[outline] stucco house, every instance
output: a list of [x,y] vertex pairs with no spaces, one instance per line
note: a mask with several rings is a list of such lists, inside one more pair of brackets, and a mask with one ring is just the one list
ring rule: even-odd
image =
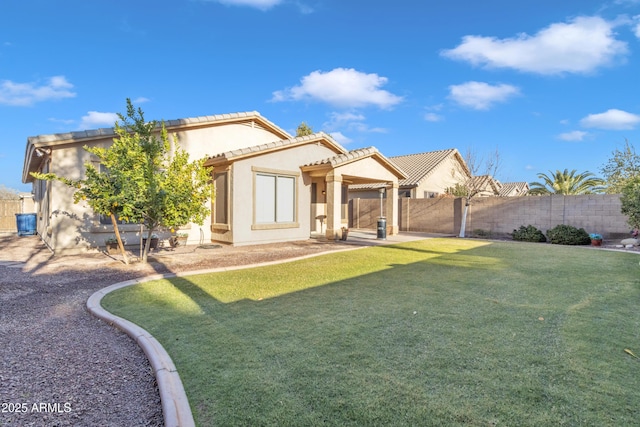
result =
[[504,197],[517,197],[527,195],[529,190],[529,186],[527,182],[513,182],[503,183],[488,175],[484,175],[480,176],[473,177],[473,182],[474,188],[476,188],[478,192],[477,196],[482,197],[489,197],[493,196]]
[[[416,198],[435,198],[446,193],[447,188],[452,187],[459,183],[463,183],[470,178],[471,174],[463,158],[457,149],[453,148],[444,150],[389,157],[391,162],[407,174],[407,177],[399,180],[399,197]],[[379,185],[372,183],[367,184],[353,185],[349,187],[350,193],[350,198],[379,198]]]
[[[206,165],[210,167],[215,190],[211,203],[211,214],[202,227],[192,223],[185,226],[190,242],[223,242],[236,245],[302,240],[317,234],[333,240],[341,237],[341,228],[348,223],[346,204],[348,186],[354,184],[371,184],[385,187],[397,199],[399,180],[407,178],[402,170],[373,147],[348,151],[328,135],[321,133],[300,137],[294,137],[256,112],[246,112],[166,121],[165,126],[170,135],[189,153],[191,159],[207,158]],[[111,224],[86,205],[72,203],[73,190],[61,183],[35,180],[29,173],[34,172],[52,173],[72,179],[83,179],[87,162],[98,163],[98,159],[84,150],[84,146],[109,146],[116,135],[112,128],[29,137],[27,141],[22,182],[32,184],[36,205],[38,234],[55,253],[84,251],[103,246],[105,239],[114,233]],[[136,224],[121,224],[120,228],[129,244],[139,242],[141,226]],[[397,203],[387,203],[388,234],[398,233]]]
[[503,184],[502,182],[499,194],[500,197],[515,197],[524,196],[528,194],[530,188],[528,182],[508,182]]

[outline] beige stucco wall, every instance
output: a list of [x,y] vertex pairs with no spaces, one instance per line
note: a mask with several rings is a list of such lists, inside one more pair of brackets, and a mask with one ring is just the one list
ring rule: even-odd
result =
[[[224,232],[215,232],[211,235],[213,240],[225,242],[231,242],[235,245],[244,245],[261,243],[302,240],[309,238],[311,229],[311,176],[301,171],[300,166],[317,160],[335,155],[333,151],[323,146],[315,144],[308,144],[278,151],[234,162],[231,169],[231,230]],[[293,175],[297,175],[296,212],[297,225],[291,227],[267,229],[251,229],[254,222],[254,174],[256,170],[267,172],[279,172]]]
[[426,198],[425,193],[429,192],[441,195],[446,193],[446,189],[454,186],[465,181],[466,177],[463,173],[462,167],[458,161],[453,158],[449,157],[440,164],[436,168],[414,191],[413,198],[417,198],[419,199]]
[[[113,226],[99,224],[99,217],[84,203],[73,204],[73,190],[60,182],[51,182],[51,197],[46,200],[46,193],[40,194],[41,200],[36,200],[38,212],[38,232],[46,243],[57,253],[75,253],[103,247],[105,239],[113,235]],[[192,160],[243,147],[258,145],[279,140],[279,136],[259,127],[253,127],[249,124],[228,124],[224,126],[216,126],[209,128],[196,128],[174,134],[170,131],[170,138],[177,136],[180,144],[189,154]],[[112,142],[112,136],[88,142],[82,142],[52,147],[50,167],[50,172],[71,179],[80,179],[84,177],[85,163],[96,159],[84,149],[84,145],[108,147]],[[211,221],[209,216],[203,225],[189,224],[179,231],[190,233],[188,244],[202,241],[207,242],[211,240]],[[129,246],[138,245],[140,241],[140,226],[125,224],[119,227]],[[161,238],[168,238],[169,232],[158,232]],[[46,203],[50,200],[50,206]],[[39,184],[35,182],[34,187]]]
[[217,125],[209,127],[190,129],[186,131],[174,132],[168,131],[171,137],[176,136],[179,143],[182,148],[188,151],[192,160],[199,159],[242,148],[256,146],[276,141],[283,139],[282,138],[256,125],[252,126],[251,123],[230,123],[232,124]]

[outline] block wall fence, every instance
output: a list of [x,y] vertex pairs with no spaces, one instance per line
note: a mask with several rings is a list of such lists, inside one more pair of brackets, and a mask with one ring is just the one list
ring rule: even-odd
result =
[[[627,222],[627,217],[621,214],[620,195],[597,195],[566,196],[560,195],[512,197],[485,197],[473,199],[468,212],[466,230],[466,235],[479,234],[488,234],[495,237],[504,237],[511,233],[522,225],[533,225],[545,233],[556,225],[563,224],[583,228],[590,233],[600,233],[607,239],[612,239],[628,237],[631,229]],[[400,231],[414,231],[458,235],[465,203],[465,198],[408,199],[402,197],[399,201],[399,221]],[[379,199],[352,199],[349,204],[350,214],[350,228],[375,229],[380,212]]]
[[0,232],[17,232],[17,225],[16,218],[15,214],[19,213],[23,213],[22,208],[22,202],[19,200],[0,200]]

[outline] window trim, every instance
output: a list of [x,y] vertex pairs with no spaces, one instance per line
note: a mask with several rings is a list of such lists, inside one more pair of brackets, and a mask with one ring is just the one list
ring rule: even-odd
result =
[[[251,169],[253,185],[252,192],[252,201],[253,209],[251,230],[258,230],[281,229],[300,228],[298,216],[299,212],[298,204],[299,200],[299,185],[300,172],[290,171],[275,169],[265,168],[253,166]],[[257,195],[256,191],[257,185],[257,175],[275,176],[276,188],[277,191],[277,177],[289,178],[293,178],[293,213],[293,221],[282,222],[256,223],[257,211]],[[277,208],[277,193],[276,194],[276,210]]]
[[[231,182],[232,176],[230,167],[218,170],[214,169],[212,173],[212,177],[214,184],[214,194],[212,199],[211,220],[211,224],[212,230],[231,230]],[[215,205],[217,196],[217,190],[215,187],[215,180],[216,174],[226,174],[225,191],[226,195],[225,199],[226,209],[226,222],[217,222],[216,207]]]

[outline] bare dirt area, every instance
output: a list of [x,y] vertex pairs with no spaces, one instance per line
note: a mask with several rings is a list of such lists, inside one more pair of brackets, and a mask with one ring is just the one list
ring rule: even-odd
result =
[[53,256],[37,236],[2,235],[0,239],[0,418],[0,426],[158,426],[163,424],[160,401],[154,376],[143,352],[128,336],[89,314],[85,305],[89,296],[97,290],[121,281],[158,274],[268,262],[348,248],[352,245],[317,240],[243,247],[233,247],[208,245],[179,247],[174,250],[161,249],[150,255],[149,264],[135,262],[126,266],[121,257],[97,253],[69,256]]

